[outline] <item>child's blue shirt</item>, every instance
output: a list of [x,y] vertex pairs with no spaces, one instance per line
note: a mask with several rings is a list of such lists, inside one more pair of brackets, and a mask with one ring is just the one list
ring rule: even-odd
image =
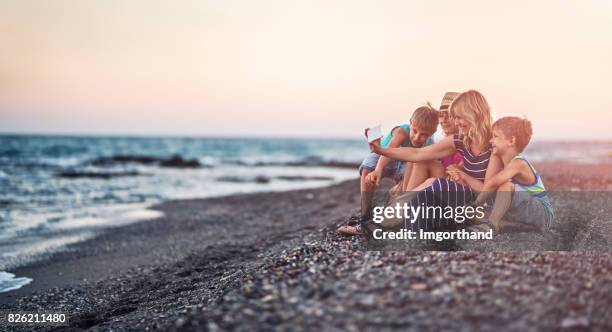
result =
[[[405,132],[407,136],[407,137],[406,141],[401,143],[400,147],[414,147],[410,139],[410,128],[409,124],[403,124],[393,128],[381,141],[380,145],[384,148],[388,147],[388,146],[391,141],[393,137],[393,132],[396,128],[401,127]],[[420,147],[424,147],[433,144],[432,136],[427,139],[427,141]]]

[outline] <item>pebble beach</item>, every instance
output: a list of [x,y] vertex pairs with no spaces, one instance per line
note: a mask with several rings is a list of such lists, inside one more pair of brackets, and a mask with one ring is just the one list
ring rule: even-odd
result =
[[336,234],[335,229],[357,215],[359,206],[358,181],[351,180],[323,188],[281,192],[246,194],[204,199],[176,200],[159,204],[153,208],[164,213],[163,217],[114,229],[85,242],[74,244],[44,260],[9,272],[36,276],[31,284],[15,291],[0,294],[0,311],[59,311],[67,313],[70,323],[64,327],[11,326],[11,330],[179,330],[183,331],[256,330],[471,330],[548,331],[570,330],[607,331],[612,328],[609,318],[612,313],[612,225],[608,192],[612,184],[612,165],[590,166],[554,163],[537,165],[556,205],[556,224],[548,234],[527,233],[501,234],[486,243],[457,243],[453,249],[427,248],[416,250],[371,250],[363,237],[344,237]]

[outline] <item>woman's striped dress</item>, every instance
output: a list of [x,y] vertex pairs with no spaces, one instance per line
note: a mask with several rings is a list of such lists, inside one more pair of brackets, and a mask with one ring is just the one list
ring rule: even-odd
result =
[[[435,207],[441,207],[443,212],[446,206],[454,207],[463,206],[475,199],[475,195],[471,188],[445,178],[437,178],[431,186],[418,193],[408,204],[412,206]],[[480,155],[473,155],[463,142],[463,135],[457,134],[453,136],[453,140],[456,150],[463,155],[463,165],[465,173],[479,180],[484,182],[487,168],[491,154],[491,147],[489,146]],[[406,227],[415,230],[422,229],[431,230],[440,228],[448,225],[454,220],[441,218],[422,218],[418,217],[413,222],[408,218],[405,219]]]

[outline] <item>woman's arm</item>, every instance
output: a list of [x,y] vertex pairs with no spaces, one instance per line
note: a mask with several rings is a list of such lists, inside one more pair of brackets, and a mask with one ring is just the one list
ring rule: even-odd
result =
[[386,148],[381,148],[379,142],[374,142],[370,143],[370,149],[374,152],[393,159],[408,162],[416,162],[434,160],[439,159],[452,154],[455,152],[455,148],[452,137],[447,137],[442,140],[431,145],[421,148],[408,147]]

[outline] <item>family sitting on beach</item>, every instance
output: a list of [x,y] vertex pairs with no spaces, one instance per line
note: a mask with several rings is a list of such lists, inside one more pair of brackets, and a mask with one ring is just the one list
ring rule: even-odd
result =
[[[390,178],[397,184],[389,191],[390,205],[401,203],[416,207],[421,205],[441,207],[484,206],[487,212],[486,217],[469,222],[470,229],[482,232],[490,231],[501,232],[505,229],[514,228],[542,231],[550,227],[553,219],[553,211],[541,178],[530,163],[522,154],[532,137],[532,128],[529,120],[516,117],[503,117],[492,123],[490,108],[484,96],[479,91],[471,90],[461,93],[448,92],[444,96],[439,110],[435,110],[429,103],[415,110],[408,124],[397,126],[385,137],[370,142],[371,152],[359,166],[361,193],[361,217],[358,223],[338,228],[338,232],[345,235],[360,235],[371,216],[374,193],[382,178]],[[409,227],[416,229],[436,230],[457,224],[455,220],[447,218],[420,217],[408,223],[404,220],[386,220],[382,227]],[[445,137],[434,143],[432,137],[437,128],[439,122]]]

